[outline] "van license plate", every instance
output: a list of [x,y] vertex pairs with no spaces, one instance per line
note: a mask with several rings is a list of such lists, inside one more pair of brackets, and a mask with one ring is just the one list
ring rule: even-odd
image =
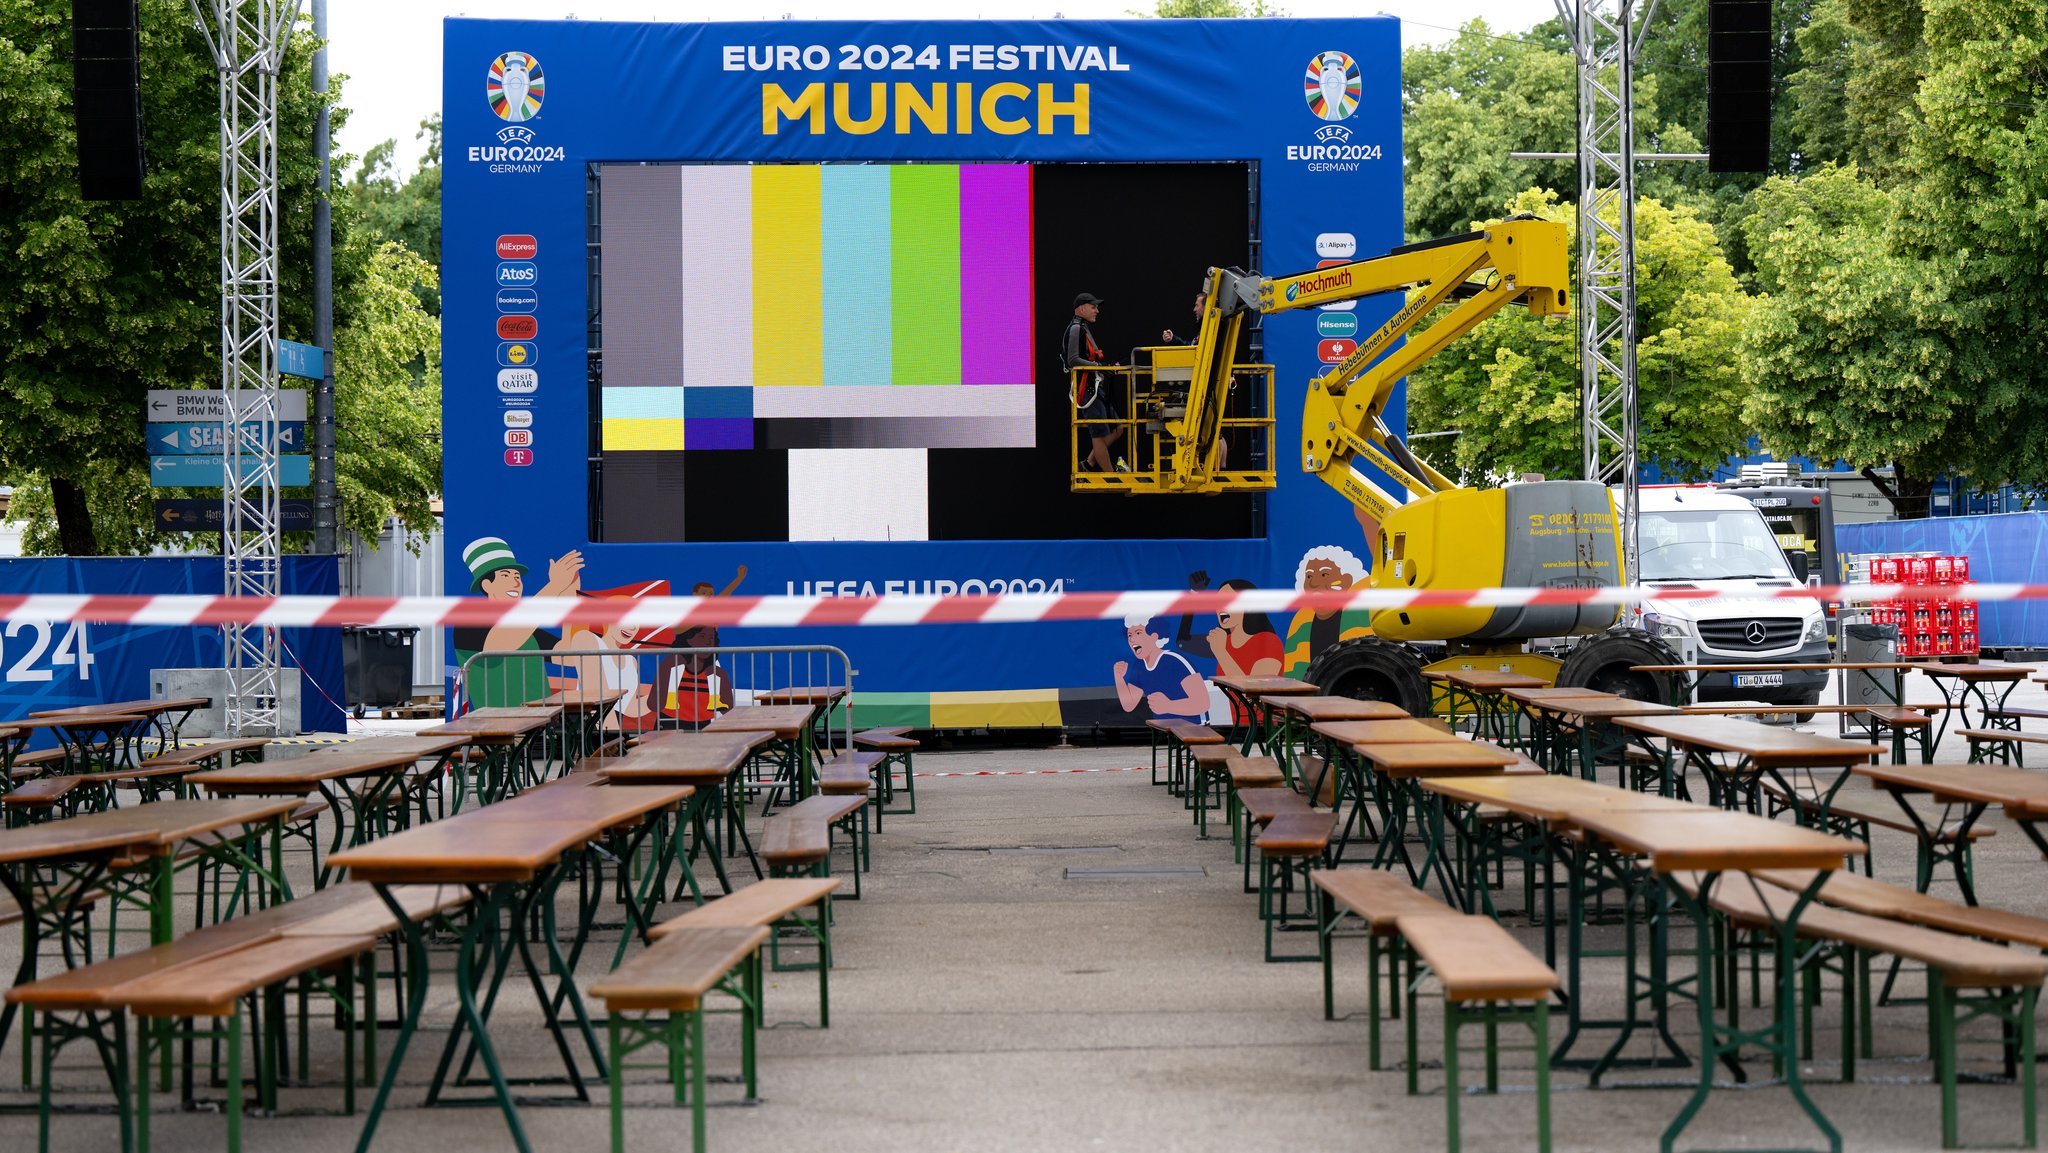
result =
[[1784,673],[1755,673],[1753,674],[1736,674],[1733,679],[1735,688],[1752,687],[1782,686]]

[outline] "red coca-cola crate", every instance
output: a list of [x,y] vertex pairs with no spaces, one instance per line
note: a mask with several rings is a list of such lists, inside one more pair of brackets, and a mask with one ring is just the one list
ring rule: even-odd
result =
[[1956,626],[1956,614],[1954,605],[1947,602],[1937,602],[1934,609],[1934,623],[1937,633],[1944,632],[1953,632]]
[[1873,606],[1871,610],[1871,619],[1873,624],[1880,625],[1887,625],[1896,624],[1896,610],[1887,604],[1880,603]]
[[1970,565],[1968,556],[1957,556],[1952,558],[1953,579],[1957,583],[1968,583],[1970,579]]
[[1956,651],[1956,637],[1951,633],[1937,633],[1934,638],[1934,654],[1939,655],[1953,655]]
[[1957,634],[1956,653],[1974,655],[1979,652],[1978,634],[1973,630],[1964,630]]
[[1907,584],[1924,585],[1932,583],[1932,558],[1924,557],[1914,557],[1905,559],[1903,578]]
[[1900,562],[1897,558],[1885,557],[1877,557],[1872,560],[1870,578],[1875,583],[1896,583],[1900,580],[1901,570]]
[[1939,556],[1930,559],[1931,563],[1930,577],[1933,583],[1940,584],[1948,584],[1953,582],[1953,564],[1954,558],[1950,556]]
[[1956,618],[1958,628],[1974,631],[1976,626],[1978,615],[1978,602],[1972,601],[1961,601],[1956,603]]
[[1916,629],[1911,635],[1910,656],[1929,656],[1935,654],[1935,637],[1931,631],[1924,631]]
[[1915,631],[1931,631],[1933,626],[1933,603],[1925,600],[1915,600],[1908,602],[1910,624]]

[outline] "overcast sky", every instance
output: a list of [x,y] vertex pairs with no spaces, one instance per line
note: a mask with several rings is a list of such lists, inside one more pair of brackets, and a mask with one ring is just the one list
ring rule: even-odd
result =
[[[564,19],[658,21],[700,19],[705,0],[469,0],[330,0],[330,68],[349,77],[343,95],[351,120],[337,140],[337,149],[358,155],[385,138],[397,139],[400,167],[409,172],[422,148],[414,138],[420,121],[439,109],[441,86],[441,20],[459,15],[507,19]],[[1114,19],[1151,6],[1144,0],[716,0],[716,18],[727,20],[828,19],[836,20],[933,19]],[[1384,14],[1402,19],[1404,46],[1447,39],[1461,23],[1480,17],[1496,30],[1521,31],[1557,14],[1554,0],[1279,0],[1288,15],[1319,18]]]

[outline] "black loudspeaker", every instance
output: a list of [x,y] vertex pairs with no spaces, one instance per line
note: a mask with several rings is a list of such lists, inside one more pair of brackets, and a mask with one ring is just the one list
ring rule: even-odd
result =
[[72,0],[74,94],[78,167],[81,193],[86,200],[133,200],[142,197],[144,169],[139,62],[139,0]]
[[1767,172],[1769,163],[1772,74],[1772,6],[1770,0],[1709,0],[1709,51],[1707,140],[1710,172]]

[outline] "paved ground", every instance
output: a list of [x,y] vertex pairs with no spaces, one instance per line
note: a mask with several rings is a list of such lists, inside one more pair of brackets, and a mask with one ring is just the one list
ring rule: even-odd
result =
[[[758,1103],[743,1106],[737,1084],[713,1084],[710,1138],[714,1150],[1103,1150],[1428,1149],[1442,1146],[1444,1119],[1434,1068],[1423,1073],[1430,1096],[1407,1098],[1401,1071],[1366,1072],[1362,945],[1352,941],[1339,957],[1340,1022],[1321,1019],[1318,966],[1264,964],[1255,898],[1242,894],[1227,840],[1198,841],[1178,804],[1148,784],[1143,747],[1106,748],[931,752],[920,755],[919,815],[888,820],[863,901],[839,903],[832,1028],[814,1029],[814,978],[793,973],[771,981]],[[1938,1148],[1938,1088],[1929,1083],[1923,1010],[1908,1006],[1878,1010],[1878,1061],[1861,1066],[1858,1085],[1836,1085],[1834,1004],[1822,1012],[1812,1095],[1857,1150]],[[1648,1150],[1684,1100],[1683,1069],[1659,1087],[1589,1091],[1582,1076],[1558,1074],[1555,1104],[1557,1149]],[[510,1148],[495,1110],[420,1108],[440,1032],[416,1047],[376,1148],[389,1151]],[[245,1132],[250,1149],[351,1150],[360,1120],[309,1114],[339,1105],[337,1039],[317,1036],[312,1087],[285,1092],[286,1117],[252,1119]],[[1780,1085],[1720,1091],[1688,1137],[1693,1148],[1781,1148],[1815,1143]],[[1997,818],[1977,868],[1985,902],[2048,917],[2048,867],[2016,831]],[[1529,1055],[1514,1053],[1502,1068],[1509,1093],[1464,1100],[1467,1149],[1533,1148]],[[658,1073],[630,1071],[627,1146],[641,1151],[686,1148],[688,1114],[668,1108]],[[607,1119],[600,1103],[522,1111],[536,1150],[603,1148]],[[494,1028],[516,1074],[546,1075],[554,1058],[528,999],[508,996]],[[2010,1084],[1965,1087],[1965,1135],[1979,1143],[2016,1137],[2020,1095]],[[157,1114],[154,1147],[163,1153],[218,1149],[224,1131],[218,1114]],[[53,1149],[108,1149],[116,1131],[108,1115],[59,1117]],[[105,1102],[101,1074],[74,1051],[57,1079],[63,1102]],[[1909,882],[1913,854],[1903,836],[1879,836],[1879,875]],[[714,1023],[712,1072],[737,1072],[737,1027]],[[1619,961],[1594,961],[1587,982],[1612,1011],[1621,982]],[[0,1115],[0,1149],[27,1148],[34,1120]],[[1424,1054],[1436,1055],[1436,1011],[1424,1007]],[[450,1019],[444,991],[428,1012],[440,1028]],[[0,1051],[0,1071],[17,1069],[17,1041]],[[1507,922],[1532,946],[1541,935],[1513,917]],[[1675,1032],[1688,1045],[1698,1030],[1680,1015]],[[1399,1031],[1388,1031],[1390,1061],[1399,1061]],[[17,1109],[33,1097],[0,1092]]]

